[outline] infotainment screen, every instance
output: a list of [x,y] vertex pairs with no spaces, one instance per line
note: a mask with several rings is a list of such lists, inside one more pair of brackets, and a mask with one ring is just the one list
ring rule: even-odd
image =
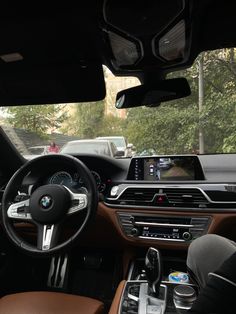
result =
[[134,180],[155,181],[177,181],[200,180],[204,180],[204,174],[199,160],[197,156],[152,156],[148,157],[134,157],[131,162],[128,179]]

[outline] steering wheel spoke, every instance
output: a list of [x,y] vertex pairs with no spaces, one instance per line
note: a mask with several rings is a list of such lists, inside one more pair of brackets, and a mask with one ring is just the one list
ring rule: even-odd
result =
[[27,199],[22,201],[14,203],[10,205],[7,211],[7,214],[8,218],[25,221],[31,221],[32,219],[29,206],[29,199]]
[[57,245],[58,240],[59,236],[59,224],[48,224],[44,225],[38,224],[37,241],[37,245],[38,249],[43,250],[41,251],[46,251],[52,248]]
[[69,188],[65,187],[69,192],[70,193],[71,201],[71,206],[68,211],[67,214],[70,215],[76,213],[85,209],[88,205],[88,197],[86,193],[76,193],[72,192]]

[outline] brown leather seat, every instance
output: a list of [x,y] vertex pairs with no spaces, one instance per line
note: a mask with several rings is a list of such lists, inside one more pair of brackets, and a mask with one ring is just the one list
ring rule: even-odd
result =
[[61,293],[47,292],[28,292],[26,293],[19,293],[6,296],[0,299],[0,314],[66,314],[99,314],[103,313],[103,303],[97,300],[85,297]]

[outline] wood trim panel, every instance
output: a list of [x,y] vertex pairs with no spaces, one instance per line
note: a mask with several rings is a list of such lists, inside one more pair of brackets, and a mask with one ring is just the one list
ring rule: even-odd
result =
[[[228,212],[222,213],[202,212],[184,212],[160,210],[156,210],[138,209],[140,210],[126,208],[122,209],[111,208],[101,203],[99,203],[96,219],[87,230],[81,235],[80,242],[84,246],[113,248],[117,250],[120,249],[127,253],[124,262],[124,274],[127,270],[127,266],[135,253],[136,249],[149,246],[153,246],[162,249],[186,250],[188,247],[188,243],[181,243],[156,240],[146,240],[134,238],[130,238],[125,235],[122,230],[117,217],[117,211],[121,212],[146,213],[150,214],[182,217],[187,216],[197,217],[202,216],[209,216],[212,220],[207,233],[215,233],[229,238],[236,241],[236,213],[232,213]],[[34,237],[34,228],[32,225],[24,223],[15,223],[16,226],[21,234],[30,237]],[[75,231],[76,224],[68,226],[65,232],[69,237]]]

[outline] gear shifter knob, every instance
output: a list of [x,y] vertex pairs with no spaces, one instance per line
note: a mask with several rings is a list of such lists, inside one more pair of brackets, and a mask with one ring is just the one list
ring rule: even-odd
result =
[[157,297],[159,293],[159,288],[161,283],[162,275],[162,264],[160,252],[157,249],[150,247],[147,252],[146,254],[145,261],[145,267],[146,275],[149,286],[152,290]]

